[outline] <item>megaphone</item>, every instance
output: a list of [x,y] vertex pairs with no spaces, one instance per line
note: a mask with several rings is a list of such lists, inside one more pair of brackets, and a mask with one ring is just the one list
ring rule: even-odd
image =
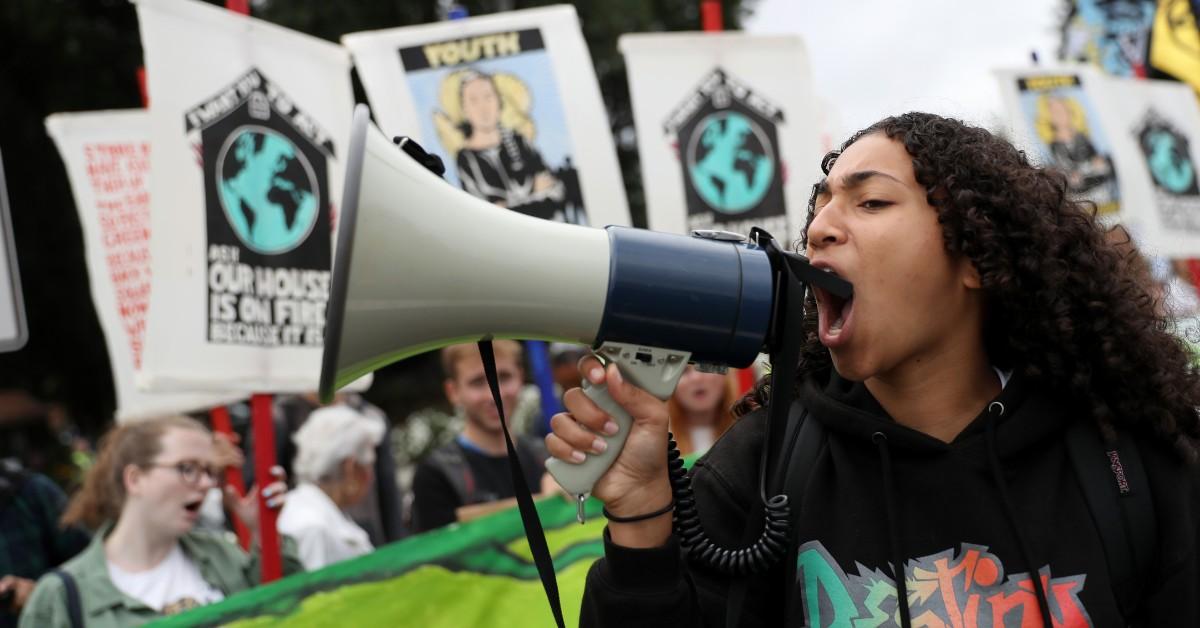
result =
[[[742,367],[750,365],[764,347],[771,327],[778,272],[761,244],[725,232],[704,232],[692,237],[622,227],[592,228],[553,222],[508,211],[454,188],[389,141],[369,120],[369,108],[359,104],[354,113],[328,309],[320,385],[321,398],[330,399],[336,389],[369,372],[406,357],[456,343],[495,338],[534,339],[589,344],[603,360],[616,362],[628,380],[663,400],[669,397],[688,363]],[[585,496],[619,454],[632,421],[601,386],[585,386],[585,393],[614,418],[621,430],[607,438],[608,449],[575,466],[551,459],[546,468],[569,493]],[[849,297],[849,284],[801,263],[795,266],[833,292]]]

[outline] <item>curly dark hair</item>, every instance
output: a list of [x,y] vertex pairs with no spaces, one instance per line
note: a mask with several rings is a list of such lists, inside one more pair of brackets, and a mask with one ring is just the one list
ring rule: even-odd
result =
[[[953,256],[967,256],[979,272],[986,300],[984,335],[989,359],[999,368],[1016,369],[1049,390],[1061,391],[1095,420],[1106,439],[1114,440],[1116,428],[1153,435],[1191,462],[1200,458],[1200,378],[1188,347],[1175,333],[1145,279],[1144,265],[1136,252],[1105,239],[1108,230],[1098,222],[1094,204],[1069,199],[1066,177],[1058,171],[1036,167],[1009,142],[985,130],[932,114],[914,112],[887,118],[857,133],[821,161],[826,175],[842,151],[865,135],[880,133],[902,144],[911,157],[917,182],[926,188],[928,201],[938,213],[946,250]],[[818,341],[815,304],[810,296],[803,323],[807,340],[800,359],[799,379],[831,367],[829,351]],[[766,378],[738,404],[739,414],[766,404],[770,393]],[[809,199],[808,222],[813,220],[815,195]],[[807,244],[807,225],[798,243],[800,250]]]

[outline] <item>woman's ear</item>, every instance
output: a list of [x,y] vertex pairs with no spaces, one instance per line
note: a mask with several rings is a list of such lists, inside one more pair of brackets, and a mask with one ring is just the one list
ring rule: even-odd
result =
[[963,284],[966,288],[978,290],[982,287],[981,277],[977,269],[971,260],[964,256],[961,261],[962,265],[961,275]]
[[126,495],[134,495],[140,492],[139,488],[144,475],[143,469],[134,464],[127,464],[122,471],[122,481]]

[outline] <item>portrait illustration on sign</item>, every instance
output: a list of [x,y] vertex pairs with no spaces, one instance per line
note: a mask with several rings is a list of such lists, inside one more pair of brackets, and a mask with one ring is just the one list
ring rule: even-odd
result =
[[541,218],[580,224],[588,224],[557,85],[538,28],[470,37],[403,48],[399,52],[419,112],[424,137],[436,139],[436,144],[426,147],[441,155],[447,166],[447,179],[472,195],[502,207]]
[[1094,202],[1101,216],[1115,213],[1119,210],[1120,196],[1111,151],[1092,106],[1076,75],[1036,76],[1017,79],[1019,96],[1023,112],[1049,164],[1061,170],[1067,177],[1069,190],[1076,198]]

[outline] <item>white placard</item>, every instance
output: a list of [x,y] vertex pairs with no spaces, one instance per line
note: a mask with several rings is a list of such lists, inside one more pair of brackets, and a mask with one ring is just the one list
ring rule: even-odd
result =
[[1195,93],[1189,85],[1180,82],[1109,77],[1103,80],[1104,100],[1113,120],[1109,132],[1120,167],[1130,170],[1121,180],[1126,204],[1123,211],[1123,220],[1138,239],[1143,252],[1173,258],[1200,258],[1200,174],[1196,171],[1200,162],[1200,106]]
[[1089,66],[1016,70],[998,70],[996,74],[1009,118],[1009,131],[1015,144],[1023,148],[1035,163],[1058,168],[1067,175],[1069,191],[1073,197],[1095,203],[1101,219],[1109,223],[1125,220],[1124,210],[1137,206],[1128,195],[1129,169],[1121,163],[1121,156],[1115,150],[1110,130],[1112,111],[1106,107],[1104,84],[1105,78]]
[[152,272],[149,185],[150,149],[147,112],[140,110],[55,114],[46,119],[46,127],[64,161],[83,231],[91,291],[108,350],[116,394],[116,419],[120,421],[201,410],[233,401],[244,395],[204,393],[148,393],[137,390],[134,375],[142,360]]
[[353,100],[349,54],[340,46],[193,0],[137,0],[147,76],[152,152],[151,204],[154,266],[146,348],[139,383],[152,390],[235,390],[249,392],[311,391],[317,387],[329,288],[336,204],[340,202]]
[[650,229],[688,234],[693,229],[717,229],[746,234],[755,225],[766,229],[783,242],[795,240],[804,224],[811,187],[821,175],[820,105],[814,91],[806,53],[800,37],[750,35],[742,33],[673,33],[623,35],[618,46],[626,58]]
[[630,224],[628,209],[608,122],[592,65],[573,6],[554,6],[438,23],[345,35],[341,40],[353,55],[375,119],[386,134],[414,137],[425,149],[440,156],[447,167],[446,180],[479,197],[520,212],[544,218],[595,226]]

